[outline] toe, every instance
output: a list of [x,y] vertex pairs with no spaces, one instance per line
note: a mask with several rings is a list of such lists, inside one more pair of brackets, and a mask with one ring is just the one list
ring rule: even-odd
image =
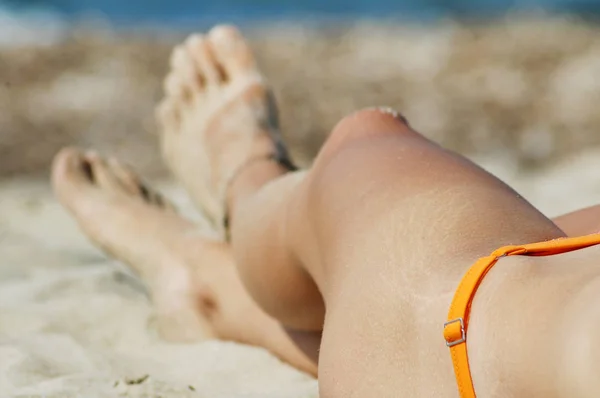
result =
[[67,199],[76,192],[92,187],[93,183],[89,170],[86,166],[86,162],[84,161],[83,154],[79,149],[68,147],[58,152],[53,161],[51,175],[52,184],[55,191],[58,196],[63,199]]
[[184,46],[179,46],[174,49],[170,61],[172,71],[170,79],[173,80],[168,85],[172,87],[174,94],[183,100],[184,103],[190,103],[195,95],[197,95],[204,83],[204,76],[196,69],[194,61],[188,51]]
[[241,74],[256,70],[256,65],[254,56],[250,47],[238,29],[232,26],[224,25],[219,25],[212,29],[209,34],[209,38],[216,57],[218,62],[223,65],[227,74],[232,77]]
[[87,151],[83,156],[85,161],[89,164],[94,183],[101,188],[114,191],[123,191],[124,188],[109,166],[105,159],[104,159],[94,151]]
[[113,175],[118,181],[123,188],[129,193],[135,195],[139,195],[140,191],[140,187],[142,184],[140,179],[130,166],[121,163],[115,158],[112,157],[108,159],[107,163]]
[[205,36],[196,34],[189,37],[186,41],[185,46],[190,56],[194,62],[198,74],[204,76],[204,84],[209,87],[220,84],[228,80],[228,78],[222,65],[220,65],[208,40]]
[[109,158],[107,162],[113,175],[124,189],[131,195],[139,197],[148,203],[169,210],[173,210],[176,208],[158,192],[146,185],[130,166],[122,163],[115,158]]
[[155,116],[159,126],[162,133],[167,132],[177,131],[179,129],[180,117],[179,109],[172,100],[168,99],[164,99],[156,108],[155,112]]
[[176,211],[176,208],[171,202],[164,198],[162,194],[148,186],[148,185],[140,181],[137,194],[147,203],[151,205],[156,206],[162,209],[172,211]]
[[169,96],[172,101],[180,101],[184,96],[185,87],[184,80],[184,76],[174,71],[170,71],[172,72],[168,74],[163,83],[163,88],[168,98]]

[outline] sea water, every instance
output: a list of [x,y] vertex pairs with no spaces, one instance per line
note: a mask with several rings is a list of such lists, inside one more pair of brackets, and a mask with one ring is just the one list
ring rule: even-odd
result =
[[448,16],[463,17],[491,16],[514,10],[539,10],[576,13],[586,15],[600,14],[600,0],[0,0],[0,7],[9,8],[13,10],[40,9],[68,17],[99,15],[115,22],[153,22],[182,23],[200,21],[211,22],[220,20],[241,21],[250,19],[313,18],[328,18],[393,17],[425,19]]

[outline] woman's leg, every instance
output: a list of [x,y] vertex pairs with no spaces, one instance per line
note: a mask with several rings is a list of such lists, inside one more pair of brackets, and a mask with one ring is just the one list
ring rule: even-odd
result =
[[[231,177],[242,170],[246,178],[234,178],[238,187],[260,185],[289,170],[266,158],[275,151],[276,142],[280,139],[277,124],[278,114],[263,77],[257,68],[250,48],[235,29],[228,27],[217,27],[208,35],[194,35],[174,50],[171,59],[171,71],[165,80],[165,98],[157,109],[157,119],[161,127],[160,142],[165,161],[180,182],[184,185],[199,209],[217,224],[222,223]],[[322,298],[311,276],[304,269],[282,266],[293,260],[286,257],[286,251],[274,246],[269,248],[260,246],[261,251],[251,250],[248,254],[256,261],[266,264],[268,272],[256,276],[262,285],[253,287],[257,298],[261,293],[281,295],[281,308],[286,309],[292,303],[306,319],[286,322],[285,327],[291,337],[315,362],[320,343],[324,312]],[[286,195],[267,196],[268,203],[263,201],[260,212],[266,212],[271,220],[270,209],[277,207],[280,199]],[[278,300],[273,300],[266,312],[280,314]],[[291,190],[303,173],[278,186],[282,190],[286,184]],[[277,291],[280,286],[285,290]]]
[[147,286],[156,309],[159,330],[162,336],[170,340],[192,341],[204,338],[219,338],[264,347],[296,367],[314,374],[316,370],[315,364],[308,360],[292,342],[278,323],[259,308],[249,296],[241,282],[232,258],[229,245],[203,236],[192,223],[178,215],[170,204],[158,194],[146,187],[134,173],[114,159],[106,160],[93,153],[84,153],[75,149],[65,149],[56,156],[52,172],[52,180],[57,197],[78,222],[82,229],[92,242],[111,255],[131,266]]
[[[440,333],[452,293],[469,266],[478,258],[503,245],[541,241],[564,236],[560,230],[507,186],[467,161],[438,147],[411,130],[403,121],[375,110],[368,110],[344,119],[334,130],[311,170],[303,177],[285,176],[262,186],[244,187],[235,183],[232,187],[232,240],[235,258],[245,284],[262,307],[286,325],[310,328],[318,324],[320,311],[312,311],[314,318],[307,320],[305,310],[297,305],[303,299],[289,288],[298,282],[290,278],[288,286],[276,278],[287,269],[304,271],[313,278],[327,308],[319,368],[323,396],[394,396],[403,388],[407,395],[453,396],[455,389],[452,367]],[[522,339],[531,344],[536,331],[531,327],[532,336]],[[480,391],[488,387],[479,376]],[[485,326],[487,317],[480,313],[478,318]],[[539,341],[554,341],[539,334]],[[511,385],[512,392],[526,387]],[[277,284],[275,289],[268,289],[267,283]],[[514,358],[519,358],[517,346],[512,348],[515,353]],[[544,351],[545,343],[535,347]],[[483,347],[493,347],[486,340]]]
[[[237,267],[252,297],[268,312],[294,333],[317,334],[324,328],[319,367],[322,396],[455,396],[454,378],[447,350],[440,336],[449,302],[461,276],[477,258],[501,246],[546,240],[564,236],[563,232],[510,188],[464,158],[444,150],[412,130],[401,117],[377,110],[360,111],[340,122],[308,172],[288,173],[274,161],[246,161],[276,149],[269,137],[276,132],[268,94],[246,43],[233,27],[216,27],[206,36],[196,36],[176,50],[166,98],[162,105],[163,141],[186,143],[167,153],[180,179],[187,179],[200,207],[217,209],[217,203],[225,197],[231,216],[231,236]],[[544,320],[531,326],[513,342],[514,330],[522,331],[514,317],[495,317],[496,308],[486,306],[486,287],[497,281],[496,291],[514,306],[511,294],[521,297],[506,281],[508,269],[522,276],[534,266],[519,259],[506,259],[501,271],[492,270],[476,300],[472,333],[477,344],[473,352],[490,349],[520,364],[517,374],[510,369],[502,375],[515,382],[507,383],[504,397],[528,390],[528,381],[551,372],[554,361],[548,348],[557,344],[541,325],[551,321],[546,312],[521,307],[521,316]],[[493,387],[498,379],[495,367],[485,368],[480,355],[473,363],[477,388]],[[550,300],[552,292],[531,287],[532,297]],[[501,338],[488,331],[490,326],[499,329]],[[539,358],[525,358],[523,352],[539,354]]]
[[553,219],[554,223],[560,228],[569,236],[581,236],[600,232],[600,205],[596,205],[566,214]]

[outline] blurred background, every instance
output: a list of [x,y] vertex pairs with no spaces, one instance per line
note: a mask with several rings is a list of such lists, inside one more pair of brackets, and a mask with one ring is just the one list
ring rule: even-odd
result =
[[52,155],[65,144],[92,147],[130,162],[147,177],[166,176],[156,144],[153,108],[161,96],[161,85],[171,47],[192,31],[205,30],[218,21],[238,23],[249,37],[280,103],[284,131],[297,158],[308,164],[334,123],[345,114],[363,106],[388,105],[401,110],[419,131],[445,145],[475,158],[498,159],[505,167],[526,172],[542,169],[600,143],[600,26],[595,22],[600,14],[600,0],[329,0],[0,0],[0,178],[18,175],[47,176]]

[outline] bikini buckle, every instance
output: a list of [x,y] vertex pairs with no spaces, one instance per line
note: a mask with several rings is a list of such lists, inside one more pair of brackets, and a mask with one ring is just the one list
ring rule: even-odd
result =
[[447,347],[452,347],[459,344],[464,343],[466,340],[466,335],[464,327],[464,321],[462,317],[444,323],[444,329],[449,325],[459,322],[460,323],[461,337],[459,340],[451,341],[446,340],[446,343]]

